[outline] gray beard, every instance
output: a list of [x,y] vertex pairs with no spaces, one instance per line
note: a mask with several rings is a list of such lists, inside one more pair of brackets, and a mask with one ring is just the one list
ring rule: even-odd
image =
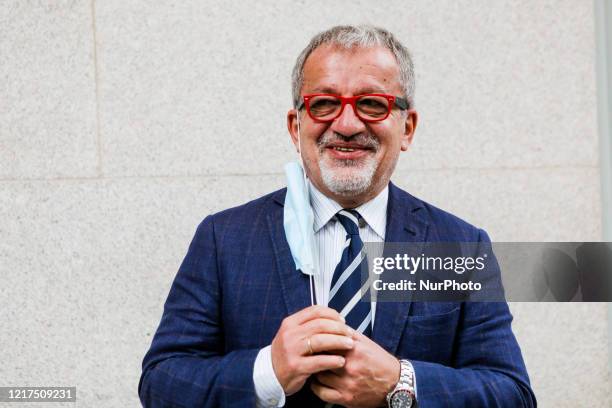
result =
[[[328,189],[336,195],[348,197],[355,196],[366,192],[371,186],[377,163],[372,157],[363,162],[359,162],[354,160],[334,160],[340,165],[335,167],[330,167],[325,159],[320,160],[319,166],[323,182]],[[354,168],[351,172],[345,172],[342,169]]]

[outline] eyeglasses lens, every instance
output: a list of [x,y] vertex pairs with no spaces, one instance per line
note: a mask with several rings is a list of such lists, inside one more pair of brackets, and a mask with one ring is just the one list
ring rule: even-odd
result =
[[379,119],[387,115],[389,111],[389,102],[386,98],[378,96],[365,96],[360,98],[356,101],[356,105],[360,116],[370,119]]
[[341,108],[341,100],[332,96],[317,96],[310,99],[310,113],[315,117],[320,120],[324,120],[331,119],[335,118],[338,114]]

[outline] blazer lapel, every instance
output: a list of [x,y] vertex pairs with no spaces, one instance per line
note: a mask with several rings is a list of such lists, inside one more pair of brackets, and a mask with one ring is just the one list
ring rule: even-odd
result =
[[275,193],[272,197],[275,203],[273,209],[267,216],[268,227],[271,239],[282,290],[282,294],[287,308],[288,315],[292,314],[309,306],[310,306],[310,283],[307,275],[297,270],[285,235],[283,220],[283,210],[286,188]]
[[[390,183],[385,242],[393,242],[404,243],[408,242],[421,243],[426,241],[428,230],[428,218],[423,203],[419,200]],[[401,302],[377,302],[374,326],[372,335],[372,339],[392,354],[395,353],[409,313],[411,303],[409,299]]]

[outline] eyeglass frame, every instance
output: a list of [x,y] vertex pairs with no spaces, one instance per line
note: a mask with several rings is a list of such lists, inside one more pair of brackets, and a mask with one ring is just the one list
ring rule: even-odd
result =
[[[303,99],[301,104],[297,108],[298,112],[305,106],[308,114],[312,120],[318,123],[326,123],[331,122],[341,116],[347,103],[351,105],[356,116],[361,120],[365,122],[379,122],[387,119],[394,107],[396,107],[401,110],[408,110],[410,105],[407,99],[402,97],[387,94],[375,93],[362,94],[349,97],[345,97],[337,94],[320,93],[308,94],[302,96]],[[385,97],[389,103],[387,113],[384,117],[375,119],[365,118],[360,115],[356,105],[357,100],[366,96]],[[338,98],[341,102],[341,107],[336,116],[330,119],[322,120],[316,117],[311,113],[309,100],[312,98],[318,96],[328,96]]]

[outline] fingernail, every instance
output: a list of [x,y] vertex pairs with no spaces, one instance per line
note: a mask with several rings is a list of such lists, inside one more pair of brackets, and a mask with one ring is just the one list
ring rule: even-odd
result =
[[340,366],[344,366],[345,362],[345,358],[341,357],[339,359],[339,364]]
[[345,343],[348,347],[352,348],[354,346],[354,342],[352,338],[347,338],[346,340],[345,338]]
[[347,322],[346,321],[345,317],[341,315],[340,316],[340,317],[343,323]]

